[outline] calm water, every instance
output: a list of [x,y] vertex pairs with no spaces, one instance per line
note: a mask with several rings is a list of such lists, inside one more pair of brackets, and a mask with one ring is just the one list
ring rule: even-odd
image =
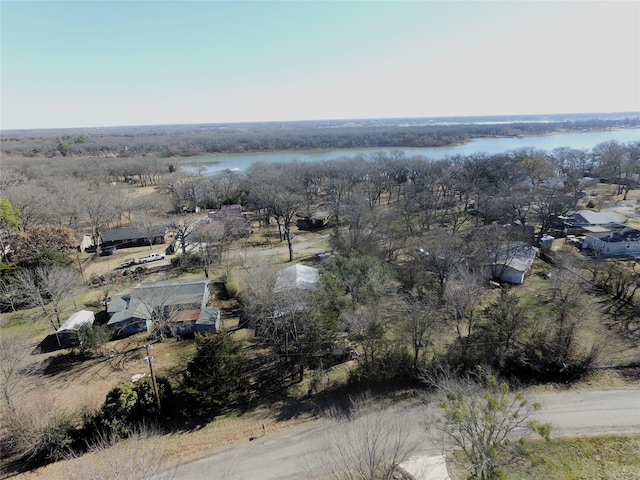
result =
[[478,139],[463,145],[446,147],[351,149],[265,153],[235,154],[195,157],[191,157],[181,160],[181,166],[188,171],[196,172],[201,168],[205,174],[211,174],[229,168],[237,168],[244,171],[254,163],[261,162],[287,162],[296,160],[303,162],[329,160],[344,157],[354,157],[358,155],[368,156],[376,152],[402,151],[407,156],[421,155],[433,160],[437,160],[456,155],[469,155],[481,152],[492,155],[522,148],[534,148],[549,151],[559,147],[566,147],[590,150],[595,146],[601,143],[613,140],[623,143],[634,141],[640,141],[640,128],[578,133],[572,133],[514,138],[488,138]]

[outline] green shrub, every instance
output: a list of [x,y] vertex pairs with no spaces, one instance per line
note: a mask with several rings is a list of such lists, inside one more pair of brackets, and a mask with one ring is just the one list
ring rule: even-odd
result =
[[74,441],[72,435],[75,426],[71,416],[62,414],[54,418],[52,423],[43,431],[40,440],[38,455],[44,462],[55,462],[66,458],[70,452]]
[[[157,404],[152,379],[148,377],[136,384],[126,381],[118,384],[108,392],[104,404],[96,421],[95,429],[103,434],[112,435],[122,438],[129,436],[141,422],[158,417]],[[174,403],[173,392],[169,381],[163,377],[157,377],[157,383],[163,417],[172,413]]]
[[103,429],[108,431],[114,435],[125,438],[131,432],[131,426],[135,418],[138,394],[135,385],[131,382],[126,381],[118,384],[108,392],[105,402],[100,413],[99,426]]
[[168,415],[173,411],[174,398],[172,388],[168,380],[163,377],[157,377],[156,380],[160,400],[161,412],[158,412],[155,394],[151,377],[146,377],[136,385],[137,398],[135,418],[139,420],[156,416],[160,413],[164,416]]
[[111,334],[107,326],[106,325],[88,324],[88,323],[80,326],[78,333],[79,343],[78,350],[81,355],[85,357],[90,357],[101,353],[102,347],[106,342],[110,340]]
[[90,308],[97,309],[102,307],[102,302],[98,300],[92,300],[84,302],[84,306],[87,308]]

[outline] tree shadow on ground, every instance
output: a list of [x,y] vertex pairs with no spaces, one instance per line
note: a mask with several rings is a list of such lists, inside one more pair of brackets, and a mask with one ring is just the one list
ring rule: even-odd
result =
[[8,448],[5,446],[0,444],[0,452],[2,452],[0,458],[3,460],[0,466],[0,478],[5,479],[19,476],[28,472],[33,469],[33,466],[28,463],[23,457],[17,456],[10,456]]
[[50,357],[42,361],[37,368],[38,373],[45,376],[54,376],[69,371],[78,367],[79,365],[84,364],[89,367],[88,363],[94,363],[92,362],[87,362],[86,358],[78,354],[71,352],[60,354],[60,355]]

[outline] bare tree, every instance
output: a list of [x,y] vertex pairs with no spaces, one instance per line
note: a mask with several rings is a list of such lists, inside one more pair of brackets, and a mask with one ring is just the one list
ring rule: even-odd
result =
[[182,254],[182,261],[186,260],[187,252],[187,242],[192,236],[195,231],[196,231],[199,219],[185,215],[175,216],[169,221],[169,230],[173,232],[175,240],[179,244]]
[[161,339],[167,336],[174,336],[176,333],[176,328],[180,323],[180,318],[181,312],[188,310],[200,308],[200,303],[194,304],[179,303],[180,297],[180,292],[179,287],[161,282],[149,282],[140,285],[137,289],[136,296],[145,307],[149,315],[151,321],[154,334]]
[[387,219],[378,208],[372,208],[369,201],[361,195],[352,195],[349,202],[342,207],[341,223],[347,228],[336,228],[332,236],[331,241],[332,246],[344,254],[349,255],[354,252],[365,255],[371,255],[380,251],[381,247],[381,231]]
[[2,422],[10,437],[15,439],[19,434],[19,415],[18,406],[20,402],[20,395],[27,387],[26,375],[29,369],[25,367],[24,361],[31,351],[33,347],[31,343],[28,330],[15,334],[4,334],[0,336],[0,387],[2,394],[1,403],[4,421]]
[[556,270],[552,276],[548,291],[550,309],[555,321],[551,333],[552,337],[549,342],[553,347],[553,356],[561,363],[569,364],[572,357],[575,353],[578,330],[584,316],[584,312],[589,308],[589,302],[582,286],[568,270]]
[[51,204],[48,200],[48,194],[46,188],[33,182],[18,185],[6,191],[5,195],[7,196],[14,208],[16,208],[20,211],[19,224],[20,230],[24,230],[32,226],[46,224],[47,215],[50,210]]
[[[596,164],[601,175],[610,181],[617,181],[621,176],[622,171],[625,158],[625,149],[623,145],[616,141],[603,142],[597,145],[591,150],[591,154]],[[622,193],[622,185],[619,186],[617,194]]]
[[426,269],[434,275],[438,283],[440,296],[444,293],[449,280],[457,268],[465,262],[466,258],[463,248],[464,244],[461,238],[443,229],[440,229],[428,232],[420,239],[420,247],[417,251],[419,260],[424,267]]
[[88,190],[84,192],[84,198],[83,205],[87,220],[92,230],[92,235],[94,242],[98,249],[98,254],[100,251],[100,245],[102,236],[110,225],[118,217],[118,209],[114,197],[115,193],[110,186],[100,186],[92,190]]
[[204,200],[205,196],[205,181],[204,177],[191,175],[182,174],[180,175],[173,175],[164,179],[163,190],[171,196],[175,207],[182,205],[194,206],[200,206]]
[[620,182],[620,186],[624,192],[623,200],[627,200],[628,193],[639,183],[637,179],[640,172],[640,141],[633,142],[629,142],[626,146],[626,152],[622,167],[622,178]]
[[206,185],[212,190],[214,195],[213,200],[222,204],[229,204],[237,200],[240,190],[240,183],[241,179],[239,173],[234,171],[224,171],[206,179]]
[[46,267],[37,267],[32,270],[23,270],[16,273],[15,281],[21,298],[31,306],[40,308],[55,332],[61,325],[62,302],[79,286],[79,274],[73,269],[57,266],[48,266]]
[[155,242],[158,237],[163,237],[166,232],[166,220],[151,214],[141,214],[134,223],[139,231],[143,234],[145,239],[148,243],[151,250]]
[[327,189],[329,198],[332,204],[332,213],[334,214],[337,227],[340,227],[342,223],[342,205],[349,200],[361,174],[365,160],[360,156],[353,158],[340,158],[330,161],[325,164],[325,168],[327,180]]
[[529,149],[524,151],[518,152],[517,156],[524,155],[518,163],[518,165],[523,172],[528,178],[531,184],[531,190],[533,194],[535,194],[537,187],[553,174],[553,164],[549,161],[545,152],[533,149]]
[[69,480],[102,480],[106,479],[115,480],[149,480],[153,478],[164,480],[174,478],[174,472],[166,467],[166,449],[157,431],[152,427],[143,424],[130,437],[125,440],[105,436],[101,436],[91,445],[89,453],[77,458],[69,472]]
[[12,312],[16,312],[16,307],[18,304],[18,291],[17,287],[13,281],[6,279],[0,279],[0,306],[3,312],[6,307],[10,308]]
[[425,364],[425,357],[427,349],[431,346],[434,337],[442,330],[443,324],[441,313],[438,308],[437,298],[427,294],[410,294],[404,299],[403,306],[401,329],[402,334],[408,341],[411,347],[413,355],[413,368],[414,374],[418,374],[421,366]]
[[322,441],[323,449],[316,463],[308,466],[311,476],[315,470],[322,468],[324,475],[336,480],[392,480],[398,472],[398,465],[409,459],[417,449],[419,440],[411,435],[414,422],[409,416],[397,411],[371,405],[360,399],[351,402],[349,415],[345,416],[338,410],[329,411],[327,415],[332,423],[325,431],[325,435]]
[[322,328],[322,318],[314,312],[313,291],[283,284],[278,282],[278,272],[273,268],[264,265],[247,271],[247,277],[244,281],[245,285],[241,298],[243,316],[255,330],[256,335],[280,355],[289,360],[294,359],[299,367],[298,371],[301,380],[308,356],[319,351],[328,333],[326,328]]
[[466,356],[468,345],[477,323],[477,318],[476,313],[485,290],[485,275],[480,271],[471,271],[467,266],[461,266],[456,269],[454,279],[447,284],[444,297],[451,308],[456,331],[461,348],[461,359],[464,360]]
[[80,232],[80,227],[85,215],[83,204],[84,200],[83,193],[83,189],[77,189],[77,181],[70,178],[63,178],[49,184],[48,187],[50,204],[56,206],[48,211],[48,219],[50,224],[69,227],[76,232]]
[[296,174],[298,169],[297,165],[281,164],[258,164],[253,166],[249,172],[250,196],[254,204],[259,208],[266,209],[268,215],[276,220],[279,230],[281,241],[286,239],[289,252],[289,261],[293,261],[293,248],[291,228],[294,219],[300,211],[304,210],[306,202],[303,192],[301,181]]
[[66,452],[62,451],[72,442],[67,433],[71,428],[72,416],[65,412],[50,398],[43,402],[42,399],[46,392],[39,391],[37,396],[32,393],[35,388],[33,379],[28,377],[34,372],[34,366],[28,362],[27,358],[34,348],[29,331],[22,331],[18,333],[0,335],[0,412],[3,421],[0,427],[0,439],[4,451],[19,455],[28,461],[34,459],[59,460]]

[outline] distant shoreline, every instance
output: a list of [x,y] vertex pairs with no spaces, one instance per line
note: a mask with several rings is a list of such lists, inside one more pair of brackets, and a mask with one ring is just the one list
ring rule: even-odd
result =
[[379,149],[444,148],[464,145],[479,139],[539,137],[560,134],[617,130],[640,127],[640,113],[621,115],[585,116],[513,118],[505,119],[494,117],[451,119],[447,122],[425,121],[418,119],[403,119],[392,121],[363,120],[358,122],[335,121],[267,123],[261,124],[197,125],[120,127],[56,130],[2,131],[2,155],[52,158],[61,156],[75,158],[133,158],[152,157],[175,159],[206,156],[213,157],[238,154],[242,155],[295,152],[319,152],[330,150]]

